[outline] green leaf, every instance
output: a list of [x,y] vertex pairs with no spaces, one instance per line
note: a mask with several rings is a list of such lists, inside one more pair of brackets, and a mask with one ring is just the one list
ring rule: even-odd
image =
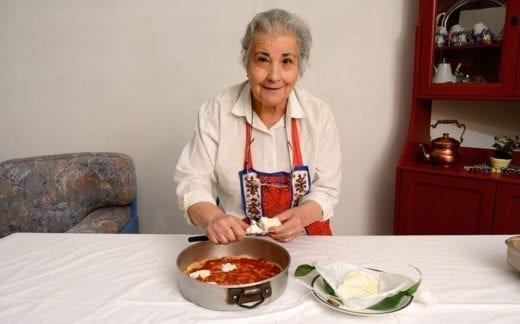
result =
[[419,274],[419,280],[415,284],[411,286],[405,291],[401,291],[395,295],[388,297],[384,299],[378,303],[368,308],[374,310],[387,310],[394,309],[401,301],[404,296],[413,296],[422,282],[422,272],[417,268],[411,265]]
[[315,267],[307,264],[303,264],[299,266],[298,266],[296,270],[295,271],[295,275],[296,277],[300,277],[305,276],[314,270],[315,270]]
[[370,307],[369,308],[369,309],[376,310],[387,310],[394,309],[401,301],[404,296],[413,296],[414,294],[417,290],[421,282],[421,280],[420,280],[406,290],[405,291],[401,291],[395,295],[388,297],[384,299],[378,303]]
[[323,279],[324,285],[324,287],[327,293],[332,296],[337,297],[337,296],[334,289],[332,287],[328,282]]

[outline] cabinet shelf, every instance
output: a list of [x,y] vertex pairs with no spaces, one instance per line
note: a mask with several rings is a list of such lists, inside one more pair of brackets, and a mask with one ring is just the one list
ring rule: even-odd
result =
[[[467,83],[454,83],[436,84],[432,87],[440,91],[434,91],[427,93],[417,95],[416,98],[422,100],[473,100],[496,101],[510,102],[513,101],[519,101],[519,98],[515,97],[500,96],[490,95],[484,95],[480,96],[476,95],[471,95],[471,97],[461,97],[453,92],[459,92],[461,91],[452,89],[457,87],[463,90],[468,90],[468,92],[473,92],[477,91],[483,87],[498,87],[497,85],[486,83],[482,83],[471,82]],[[442,89],[447,89],[446,91]],[[520,104],[519,107],[520,110]]]
[[492,50],[501,49],[502,45],[502,43],[494,43],[492,44],[470,44],[462,46],[435,46],[434,48],[436,52],[445,51],[464,51],[479,50],[477,51],[486,50]]
[[[408,157],[400,163],[400,169],[411,171],[421,172],[434,175],[438,175],[471,179],[482,181],[500,182],[520,185],[520,176],[512,175],[503,175],[494,173],[490,173],[471,171],[466,171],[463,166],[474,165],[478,165],[488,163],[493,150],[487,149],[462,147],[460,150],[462,157],[461,161],[455,165],[448,167],[438,166],[424,160],[421,155],[418,149],[410,147],[406,155]],[[512,165],[520,165],[520,152],[514,152]]]

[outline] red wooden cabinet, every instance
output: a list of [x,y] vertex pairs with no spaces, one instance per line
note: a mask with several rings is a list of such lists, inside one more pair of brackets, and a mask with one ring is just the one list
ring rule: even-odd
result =
[[495,219],[493,229],[493,233],[502,234],[515,233],[520,233],[520,185],[504,184],[499,184],[497,189],[496,196]]
[[403,171],[401,175],[401,188],[399,217],[396,223],[396,233],[408,234],[483,234],[492,232],[493,222],[494,201],[496,184],[491,182],[445,176],[412,171]]
[[[421,17],[417,29],[420,36],[419,61],[419,87],[418,96],[437,98],[457,98],[464,96],[488,98],[493,97],[511,97],[520,95],[520,67],[519,63],[520,7],[520,0],[506,0],[494,1],[488,0],[466,1],[442,0],[428,0],[421,3]],[[465,45],[450,45],[449,40],[446,45],[437,46],[435,40],[438,27],[443,26],[449,31],[454,25],[461,24],[459,20],[480,9],[483,11],[492,10],[494,26],[499,18],[503,23],[503,29],[492,31],[496,36],[492,44],[469,43]],[[459,82],[451,83],[434,83],[435,68],[444,60],[450,64],[452,71],[456,71],[458,64],[460,75]],[[464,26],[469,35],[474,25]],[[464,21],[472,21],[469,17]],[[485,24],[487,19],[481,18]]]
[[[520,233],[520,176],[509,176],[487,173],[472,173],[464,170],[464,166],[487,163],[492,149],[461,148],[462,160],[457,164],[447,168],[433,165],[423,159],[418,149],[419,143],[428,146],[430,140],[432,102],[436,100],[475,100],[519,101],[520,110],[520,0],[421,0],[420,13],[415,35],[414,84],[409,128],[397,167],[395,203],[394,234],[467,234]],[[440,19],[450,12],[450,17],[445,23],[448,30],[455,24],[459,24],[466,10],[483,10],[482,13],[503,11],[503,30],[501,39],[496,38],[492,44],[469,44],[453,46],[436,46],[435,35]],[[444,59],[450,63],[453,71],[460,62],[460,70],[469,75],[470,79],[446,83],[434,83],[435,67]],[[520,165],[520,153],[515,152],[512,164]],[[471,78],[479,75],[477,82]],[[482,18],[486,23],[486,14]]]

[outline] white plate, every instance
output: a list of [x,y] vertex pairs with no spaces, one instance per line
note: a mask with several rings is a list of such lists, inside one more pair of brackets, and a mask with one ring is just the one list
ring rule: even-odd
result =
[[324,282],[323,278],[319,275],[317,275],[312,282],[313,291],[312,292],[315,298],[324,305],[337,311],[353,315],[368,316],[376,316],[388,314],[396,312],[401,310],[405,308],[410,305],[413,299],[413,296],[404,296],[399,304],[394,308],[387,310],[356,309],[351,309],[343,305],[339,305],[333,301],[331,299],[325,288]]

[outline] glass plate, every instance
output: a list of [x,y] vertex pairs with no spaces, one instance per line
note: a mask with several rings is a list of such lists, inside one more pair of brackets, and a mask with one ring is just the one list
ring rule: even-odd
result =
[[366,316],[376,316],[388,314],[396,312],[401,310],[405,308],[410,305],[413,299],[413,296],[404,296],[400,303],[394,308],[387,310],[356,309],[351,309],[343,305],[337,305],[337,302],[331,301],[329,295],[326,291],[324,287],[324,281],[320,274],[313,279],[312,284],[313,289],[312,293],[317,300],[326,306],[335,310],[341,312],[353,315]]

